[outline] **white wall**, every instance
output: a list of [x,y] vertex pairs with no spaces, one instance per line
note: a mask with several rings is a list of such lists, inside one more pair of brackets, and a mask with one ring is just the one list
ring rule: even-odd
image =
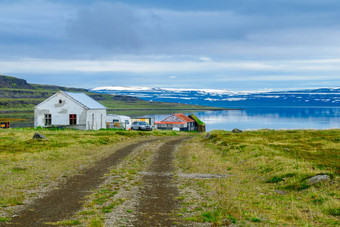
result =
[[97,130],[102,128],[106,128],[106,110],[104,109],[100,109],[96,110],[87,110],[87,114],[86,129],[89,130]]

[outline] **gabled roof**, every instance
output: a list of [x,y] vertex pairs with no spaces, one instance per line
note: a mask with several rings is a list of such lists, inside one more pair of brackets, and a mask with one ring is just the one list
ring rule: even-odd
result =
[[80,105],[86,109],[106,109],[106,107],[101,104],[84,93],[67,92],[63,91],[59,91],[53,95],[45,100],[34,107],[35,108],[40,105],[46,102],[47,102],[58,94],[62,94],[67,97],[71,99],[74,102]]
[[194,122],[194,120],[190,118],[183,114],[173,114],[176,116],[187,122]]
[[[195,122],[195,121],[188,117],[183,114],[174,114],[166,118],[161,121],[155,122],[155,124],[184,124],[188,122]],[[176,116],[179,121],[168,121],[169,117],[170,118],[174,116]]]
[[155,122],[155,124],[184,124],[187,122],[168,122],[159,121]]
[[76,101],[80,103],[89,109],[106,109],[106,107],[101,104],[84,93],[66,92],[62,92],[64,93]]

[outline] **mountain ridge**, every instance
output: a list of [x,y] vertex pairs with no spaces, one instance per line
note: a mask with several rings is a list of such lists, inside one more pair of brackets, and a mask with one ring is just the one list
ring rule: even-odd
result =
[[118,95],[125,95],[137,97],[147,101],[174,102],[175,99],[178,103],[181,103],[195,105],[204,105],[227,108],[230,107],[266,106],[340,106],[340,87],[307,89],[289,90],[278,90],[280,91],[270,90],[244,91],[235,91],[220,89],[189,89],[167,88],[160,88],[128,86],[106,86],[89,89],[93,92]]
[[52,85],[30,84],[26,80],[9,76],[0,75],[0,112],[11,112],[16,111],[23,112],[28,111],[33,112],[33,107],[52,95],[59,90],[74,92],[81,92],[85,93],[108,108],[108,111],[124,110],[190,110],[188,109],[197,110],[214,110],[219,109],[212,107],[180,104],[176,103],[162,102],[149,102],[133,96],[117,95],[94,93],[86,89],[81,88],[61,87],[63,86]]

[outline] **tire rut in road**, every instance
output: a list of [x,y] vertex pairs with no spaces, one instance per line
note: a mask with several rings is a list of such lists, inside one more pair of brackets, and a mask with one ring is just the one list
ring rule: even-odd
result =
[[40,199],[23,211],[8,224],[10,226],[50,226],[45,222],[56,222],[72,216],[73,213],[79,210],[82,206],[84,198],[94,188],[104,181],[103,177],[105,173],[109,172],[110,167],[116,166],[129,154],[138,147],[150,142],[157,140],[158,139],[152,139],[129,145],[116,151],[116,152],[105,158],[94,163],[94,166],[85,170],[80,174],[69,178],[64,184],[60,185],[58,189],[52,191],[47,195]]
[[173,153],[178,145],[186,138],[180,138],[182,139],[173,140],[165,143],[156,154],[154,159],[147,171],[149,174],[143,176],[144,185],[140,193],[137,218],[133,226],[172,226],[176,220],[172,214],[178,204],[175,199],[178,195],[177,185],[173,181],[171,173],[174,169],[173,164],[172,166]]

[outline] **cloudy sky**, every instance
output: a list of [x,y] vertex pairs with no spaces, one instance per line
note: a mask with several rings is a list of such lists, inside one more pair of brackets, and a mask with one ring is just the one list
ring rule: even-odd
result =
[[71,0],[0,0],[0,74],[23,78],[32,83],[49,84],[89,88],[100,86],[116,85],[182,88],[206,88],[244,90],[326,87],[340,87],[340,1],[336,0],[164,0],[150,0],[146,1],[134,0],[115,1]]

